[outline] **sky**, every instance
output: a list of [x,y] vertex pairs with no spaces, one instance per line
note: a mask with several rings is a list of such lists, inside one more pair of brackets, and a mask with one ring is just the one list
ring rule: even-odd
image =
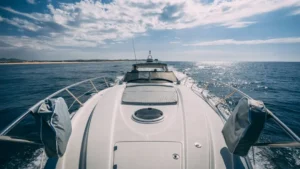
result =
[[144,0],[81,0],[0,0],[0,58],[13,58],[31,60],[58,60],[81,59],[134,59],[133,47],[132,42],[134,41],[137,59],[145,59],[150,49],[154,58],[167,61],[300,61],[300,0]]

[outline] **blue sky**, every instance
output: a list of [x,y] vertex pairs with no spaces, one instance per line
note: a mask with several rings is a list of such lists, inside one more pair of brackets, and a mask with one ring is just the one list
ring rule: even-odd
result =
[[184,0],[149,0],[145,1],[137,0],[130,1],[124,0],[105,0],[100,1],[90,0],[7,0],[0,2],[0,58],[38,59],[43,60],[72,59],[130,59],[134,57],[132,50],[132,38],[134,42],[138,58],[145,58],[150,50],[155,58],[162,60],[195,61],[300,61],[300,0]]

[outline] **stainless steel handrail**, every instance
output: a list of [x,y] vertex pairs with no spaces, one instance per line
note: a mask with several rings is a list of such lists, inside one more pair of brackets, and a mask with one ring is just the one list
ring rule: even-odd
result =
[[[95,90],[95,93],[98,93],[100,91],[96,88],[102,86],[106,86],[106,84],[103,84],[96,86],[93,84],[93,88],[92,88],[89,90],[85,92],[81,95],[76,97],[78,98],[78,99],[82,97],[93,90]],[[76,102],[77,102],[74,98],[74,100],[69,107],[69,111],[72,107]]]
[[[274,120],[286,133],[297,142],[300,143],[300,139],[298,135],[296,134],[285,124],[274,114],[268,109],[266,109],[267,112]],[[300,147],[300,144],[299,145]]]
[[[277,125],[278,125],[282,128],[284,132],[290,136],[290,137],[294,140],[289,142],[267,143],[257,143],[253,145],[255,146],[259,146],[278,147],[300,147],[300,139],[298,135],[293,131],[284,123],[272,112],[267,108],[265,109],[269,116],[269,117],[273,118]],[[199,92],[195,93],[198,95],[199,93],[203,99],[222,117],[225,122],[227,120],[223,113],[219,110],[218,106],[221,102],[215,103],[217,104],[212,104],[208,97],[203,94],[205,93],[203,93],[205,90],[210,91],[208,90],[207,89],[209,84],[212,84],[210,81],[204,90],[203,88],[202,91],[197,85],[195,81],[194,83],[191,87],[192,91],[196,92],[197,90],[193,90],[193,87],[195,87],[195,85],[198,90],[200,89],[201,92]],[[231,97],[234,93],[239,93],[240,95],[249,99],[253,99],[252,98],[243,92],[236,88],[228,84],[214,80],[213,82],[216,83],[218,83],[227,87],[233,90],[234,91],[230,93],[223,98],[224,101]]]
[[95,88],[97,90],[92,81],[98,79],[103,78],[104,82],[108,88],[109,86],[105,77],[101,76],[102,77],[97,77],[84,80],[73,84],[59,90],[46,97],[45,99],[41,100],[33,106],[29,108],[26,112],[21,115],[15,120],[12,122],[0,132],[0,136],[4,136],[5,135],[12,129],[21,121],[30,113],[32,112],[40,106],[44,101],[53,97],[65,91],[67,91],[82,107],[83,103],[81,103],[75,95],[68,90],[69,89],[71,88],[79,85],[86,82],[91,82],[94,89]]

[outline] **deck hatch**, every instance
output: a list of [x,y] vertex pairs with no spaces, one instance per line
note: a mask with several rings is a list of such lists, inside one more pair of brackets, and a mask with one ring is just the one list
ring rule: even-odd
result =
[[177,104],[177,93],[175,88],[171,86],[150,86],[144,85],[142,86],[128,86],[126,87],[122,97],[122,102],[123,104],[144,105],[164,105]]
[[136,122],[147,123],[155,123],[160,121],[163,120],[164,116],[163,117],[163,112],[160,110],[152,108],[143,108],[145,109],[140,109],[135,112],[134,113],[132,116],[133,120],[138,121]]
[[[114,168],[121,169],[160,169],[168,168],[177,169],[182,169],[182,160],[183,158],[181,152],[181,143],[175,142],[119,142],[121,143],[116,143],[117,149],[114,153]],[[174,159],[175,154],[176,158]]]

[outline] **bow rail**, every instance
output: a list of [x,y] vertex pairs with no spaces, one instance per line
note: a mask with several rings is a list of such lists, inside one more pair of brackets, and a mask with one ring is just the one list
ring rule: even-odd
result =
[[[198,82],[197,82],[193,80],[191,85],[189,86],[193,92],[202,98],[222,117],[223,122],[226,122],[231,112],[230,110],[225,112],[224,111],[224,106],[228,106],[225,101],[232,97],[236,93],[243,97],[245,97],[249,99],[253,99],[251,97],[240,90],[228,84],[214,80],[211,81],[206,83],[203,87],[198,87]],[[260,143],[256,143],[252,146],[257,146],[278,147],[300,147],[300,139],[298,135],[283,122],[271,111],[267,108],[265,109],[268,115],[269,119],[273,119],[277,125],[281,127],[283,130],[293,141],[281,142]],[[216,84],[220,85],[217,87],[223,86],[228,89],[230,89],[230,92],[222,98],[217,97],[219,101],[217,101],[212,98],[217,96],[210,94],[213,93],[208,90],[208,88],[212,85],[216,85]],[[182,79],[183,84],[187,86],[187,82],[189,77],[185,77],[187,78]]]
[[[41,100],[37,103],[31,107],[25,112],[12,122],[0,132],[0,140],[4,141],[19,142],[33,144],[39,144],[41,143],[29,141],[25,139],[15,138],[6,135],[24,119],[25,117],[33,112],[46,100],[54,97],[57,96],[63,92],[67,92],[74,100],[69,107],[69,111],[71,109],[75,103],[78,103],[80,106],[77,110],[72,111],[75,112],[80,109],[80,107],[84,105],[84,102],[80,101],[80,97],[81,98],[89,93],[96,93],[109,87],[110,87],[110,83],[108,82],[106,78],[101,76],[102,77],[97,77],[89,79],[84,80],[73,84],[63,88],[53,93],[45,98],[45,99]],[[76,96],[72,91],[71,93],[70,88],[73,88],[85,83],[87,83],[85,87],[90,83],[91,88],[90,89],[79,96]],[[95,85],[95,81],[102,79],[102,81],[100,85]],[[69,115],[72,119],[72,115],[74,115],[74,113],[73,113]],[[86,101],[94,95],[91,94],[89,98]],[[118,82],[114,82],[114,86],[116,83]],[[102,88],[100,91],[100,87],[102,87]]]

